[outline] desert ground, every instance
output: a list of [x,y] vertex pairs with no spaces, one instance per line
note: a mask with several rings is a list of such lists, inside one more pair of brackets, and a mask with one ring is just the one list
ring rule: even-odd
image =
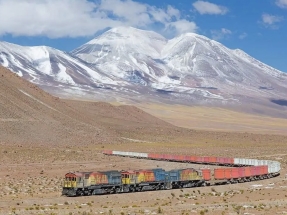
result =
[[[85,214],[114,214],[118,215],[137,214],[165,214],[169,215],[214,214],[243,214],[287,214],[287,180],[286,176],[287,154],[287,120],[257,115],[252,115],[225,109],[166,105],[160,104],[138,104],[138,107],[118,104],[114,105],[101,102],[81,101],[62,99],[52,96],[5,69],[0,67],[0,214],[21,214],[25,215],[40,214],[56,215]],[[213,169],[219,167],[181,163],[146,160],[103,155],[102,150],[113,150],[218,156],[253,158],[279,160],[282,168],[280,176],[271,179],[238,184],[147,192],[67,198],[61,195],[62,184],[65,173],[72,171],[118,170],[153,168],[160,167],[168,170],[176,168],[189,167],[199,168],[206,167]]]

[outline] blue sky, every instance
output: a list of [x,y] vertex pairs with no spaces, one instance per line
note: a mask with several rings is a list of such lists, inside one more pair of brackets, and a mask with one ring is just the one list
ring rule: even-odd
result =
[[267,64],[287,73],[287,0],[215,0],[203,1],[183,0],[179,1],[173,0],[73,0],[0,0],[0,40],[23,45],[45,45],[66,51],[70,51],[90,40],[106,29],[123,25],[156,31],[168,38],[187,32],[193,32],[204,35],[219,42],[232,49],[238,48]]

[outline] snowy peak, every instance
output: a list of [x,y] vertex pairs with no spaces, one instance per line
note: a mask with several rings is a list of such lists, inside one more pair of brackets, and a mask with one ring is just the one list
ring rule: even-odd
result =
[[[145,31],[130,27],[119,27],[117,28],[113,28],[73,51],[71,53],[85,60],[90,63],[98,63],[98,60],[103,57],[112,56],[111,58],[121,58],[122,55],[131,54],[148,55],[154,58],[158,58],[160,54],[161,50],[167,41],[164,37],[154,32],[149,31]],[[91,54],[93,56],[87,56],[87,54]]]

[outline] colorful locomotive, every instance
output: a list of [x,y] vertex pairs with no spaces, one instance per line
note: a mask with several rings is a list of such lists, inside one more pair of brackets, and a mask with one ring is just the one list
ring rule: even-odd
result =
[[177,169],[169,171],[159,168],[156,169],[120,171],[91,172],[82,172],[68,173],[65,175],[65,179],[63,187],[62,195],[71,196],[96,195],[99,194],[125,193],[130,192],[137,192],[149,190],[160,190],[189,187],[202,186],[208,178],[203,178],[207,175],[211,175],[210,170],[206,170],[209,174],[202,174],[202,171],[198,171],[192,168],[182,169]]

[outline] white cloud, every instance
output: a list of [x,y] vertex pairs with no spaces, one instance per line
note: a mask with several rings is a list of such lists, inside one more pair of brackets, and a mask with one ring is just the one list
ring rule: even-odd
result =
[[243,39],[247,37],[248,35],[248,34],[244,32],[245,33],[243,33],[239,35],[239,39]]
[[272,26],[276,23],[280,22],[284,19],[282,18],[284,17],[278,16],[267,14],[263,14],[262,17],[262,22],[267,26]]
[[176,35],[188,32],[196,32],[197,28],[198,28],[195,23],[187,21],[182,19],[174,22],[170,22],[166,27],[166,31],[172,32],[171,33]]
[[218,5],[205,1],[202,1],[200,0],[193,3],[193,7],[201,14],[221,15],[227,14],[228,10],[226,7]]
[[276,0],[276,4],[280,7],[283,8],[287,8],[287,0]]
[[216,40],[220,40],[223,39],[228,36],[232,34],[232,31],[228,29],[224,28],[223,28],[219,30],[213,30],[211,31],[212,37],[212,39]]
[[196,24],[183,18],[179,10],[169,5],[165,8],[160,8],[131,0],[100,0],[93,2],[86,0],[8,0],[0,0],[0,35],[9,34],[16,36],[46,36],[52,38],[90,36],[94,35],[98,31],[110,27],[123,26],[121,25],[143,28],[150,28],[155,24],[160,24],[165,29],[172,26],[175,33],[181,33],[185,31],[196,31]]

